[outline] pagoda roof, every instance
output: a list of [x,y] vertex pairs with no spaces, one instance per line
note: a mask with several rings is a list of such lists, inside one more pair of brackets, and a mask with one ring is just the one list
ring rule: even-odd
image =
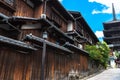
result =
[[107,46],[109,46],[109,47],[114,49],[115,50],[120,50],[120,44],[111,44]]
[[120,36],[116,36],[112,37],[104,37],[105,40],[117,39],[120,39]]
[[120,29],[112,29],[108,30],[102,30],[105,32],[119,32],[120,30]]
[[113,20],[111,21],[102,23],[105,24],[109,24],[120,23],[120,20]]
[[120,21],[120,20],[116,18],[115,7],[114,9],[114,4],[112,2],[112,8],[113,20],[108,22],[104,22],[103,24],[105,25],[106,24],[110,24],[119,23]]

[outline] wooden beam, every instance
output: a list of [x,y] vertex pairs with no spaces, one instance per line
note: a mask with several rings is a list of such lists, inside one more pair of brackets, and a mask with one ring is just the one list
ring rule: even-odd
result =
[[53,8],[52,6],[52,10],[56,13],[67,23],[69,22],[57,11],[54,7]]
[[31,51],[36,51],[37,49],[31,46],[26,43],[16,40],[6,37],[0,35],[0,45],[6,45],[6,47],[13,46],[10,48],[17,48],[17,50],[28,52]]
[[27,36],[23,39],[26,41],[29,41],[39,45],[42,44],[43,44],[44,41],[48,47],[49,45],[52,49],[52,47],[60,50],[68,53],[74,53],[72,51],[62,46],[56,44],[43,39],[33,35],[29,34],[30,35],[25,35]]

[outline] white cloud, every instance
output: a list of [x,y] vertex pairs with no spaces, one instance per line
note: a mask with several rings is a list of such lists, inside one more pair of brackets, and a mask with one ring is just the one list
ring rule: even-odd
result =
[[103,38],[104,37],[103,32],[104,31],[96,31],[95,34],[97,37],[98,38]]
[[102,12],[99,11],[94,9],[92,12],[92,14],[97,14]]
[[57,0],[61,2],[64,0]]
[[[106,5],[105,6],[101,11],[94,9],[92,13],[93,14],[103,13],[107,13],[111,14],[112,12],[112,3],[114,3],[115,10],[116,14],[119,14],[120,12],[120,0],[87,0],[92,3],[94,2],[98,3],[102,5]],[[108,8],[105,8],[106,7]]]

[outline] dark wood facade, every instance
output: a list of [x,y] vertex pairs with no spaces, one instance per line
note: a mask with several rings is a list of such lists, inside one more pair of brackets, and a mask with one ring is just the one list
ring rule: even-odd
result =
[[[10,0],[1,0],[0,3],[0,80],[41,80],[41,76],[44,76],[44,80],[69,80],[69,76],[71,73],[71,71],[74,71],[74,74],[79,75],[83,72],[88,72],[94,69],[91,69],[96,65],[92,65],[89,59],[89,53],[86,52],[82,46],[82,45],[89,44],[95,44],[98,40],[91,30],[88,25],[83,18],[76,21],[75,18],[74,13],[67,12],[63,6],[56,0],[51,1],[47,0],[11,0],[11,2],[8,1]],[[46,52],[44,66],[44,74],[42,74],[41,70],[43,66],[42,67],[43,49],[46,48]],[[49,37],[45,40],[42,38],[45,31],[47,32],[48,36]],[[80,17],[81,16],[79,12],[77,13],[78,17]],[[45,42],[46,46],[44,48],[44,44]],[[70,31],[68,31],[68,28],[70,28]],[[70,15],[72,14],[73,16]]]

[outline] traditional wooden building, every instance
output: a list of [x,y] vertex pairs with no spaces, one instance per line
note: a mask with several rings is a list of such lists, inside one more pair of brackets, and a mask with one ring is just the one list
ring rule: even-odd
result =
[[81,73],[86,72],[90,72],[90,70],[96,65],[92,65],[89,59],[89,53],[87,53],[84,49],[84,45],[87,44],[94,44],[99,41],[98,40],[92,31],[89,26],[79,12],[76,12],[72,11],[68,12],[60,3],[58,0],[1,0],[0,3],[0,79],[3,80],[69,80],[69,75],[73,74],[76,75],[81,75]]

